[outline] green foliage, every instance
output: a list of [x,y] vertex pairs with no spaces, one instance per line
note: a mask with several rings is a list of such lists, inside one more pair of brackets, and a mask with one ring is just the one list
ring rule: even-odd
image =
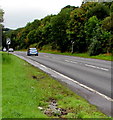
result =
[[91,16],[93,17],[90,17],[86,23],[85,22],[84,28],[86,39],[86,45],[87,43],[86,49],[88,50],[89,45],[92,43],[92,39],[95,35],[95,30],[99,23],[99,21],[97,17],[95,16]]
[[[113,2],[106,2],[102,3],[94,2],[86,2],[88,3],[83,3],[80,7],[76,7],[72,6],[69,5],[61,9],[61,11],[56,15],[49,15],[44,18],[40,20],[37,19],[32,22],[27,24],[25,27],[17,29],[17,30],[6,31],[3,35],[3,47],[7,46],[6,45],[6,41],[5,43],[7,37],[11,37],[12,42],[11,47],[15,48],[16,49],[25,49],[29,47],[29,46],[33,44],[37,44],[38,49],[43,50],[41,49],[45,49],[45,47],[51,45],[50,49],[55,50],[57,50],[63,52],[71,52],[72,50],[72,40],[74,43],[74,49],[73,47],[74,52],[82,53],[83,52],[88,52],[92,54],[94,50],[96,53],[94,53],[95,55],[101,53],[109,52],[113,52],[112,47],[112,37],[110,37],[113,33]],[[101,52],[97,52],[95,50],[95,46],[97,45],[100,44],[100,46],[97,50],[101,48]]]
[[48,45],[45,45],[41,48],[44,50],[52,50],[52,45],[50,44],[46,44]]
[[85,24],[85,29],[86,37],[87,47],[89,55],[97,55],[101,53],[105,53],[110,52],[110,37],[111,33],[102,29],[101,24],[101,23],[96,16],[92,16],[94,17],[89,18],[88,22]]
[[0,7],[0,23],[3,22],[3,18],[4,12]]
[[109,31],[111,30],[111,20],[110,16],[108,17],[107,17],[102,21],[102,25],[103,29],[105,29]]
[[51,24],[52,30],[51,34],[52,38],[53,39],[55,44],[54,48],[56,48],[56,49],[61,51],[62,52],[66,51],[67,47],[67,45],[69,42],[67,38],[66,30],[67,28],[67,24],[70,18],[70,12],[71,12],[70,8],[66,8],[62,10],[61,11],[58,15],[53,17],[51,20]]
[[113,2],[110,7],[110,12],[113,12]]
[[89,10],[89,12],[87,14],[88,18],[92,16],[97,16],[97,18],[102,20],[103,18],[107,17],[110,13],[110,12],[109,8],[102,3],[97,4],[96,6]]
[[93,38],[93,42],[90,44],[88,53],[89,53],[90,56],[92,56],[100,54],[101,45],[99,41]]
[[107,31],[109,31],[113,32],[113,12],[109,15],[111,16],[106,17],[102,22],[102,28],[106,30]]

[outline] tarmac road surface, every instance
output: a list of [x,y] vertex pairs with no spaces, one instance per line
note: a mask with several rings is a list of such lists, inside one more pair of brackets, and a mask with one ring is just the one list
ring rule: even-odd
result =
[[[111,109],[112,109],[111,105],[113,102],[112,90],[113,90],[111,86],[112,86],[113,80],[111,74],[113,67],[112,69],[112,65],[111,67],[112,62],[103,60],[92,59],[86,58],[69,56],[63,55],[59,55],[44,53],[39,53],[39,56],[28,56],[27,57],[26,52],[15,52],[13,53],[24,57],[27,59],[30,59],[56,71],[61,74],[73,80],[68,84],[71,84],[72,88],[74,89],[74,81],[78,82],[83,85],[86,86],[86,89],[90,89],[95,91],[98,93],[103,97],[109,101],[109,103],[106,103],[106,105],[104,103],[106,100],[101,100],[101,99],[101,97],[97,97],[95,98],[101,101],[97,102],[99,103],[98,107],[99,106],[102,107],[102,105],[100,105],[103,102],[103,106],[109,105],[108,106],[110,107],[107,109]],[[89,101],[92,103],[96,101],[94,97],[91,97]],[[84,93],[88,94],[88,93],[84,91],[86,90],[81,90],[83,91],[78,93],[82,94]],[[110,110],[109,111],[109,115],[112,116],[112,113],[110,113]],[[90,97],[89,94],[88,96]],[[72,81],[73,83],[71,83]],[[88,99],[87,97],[86,99]],[[106,109],[108,108],[104,108]],[[93,101],[90,101],[91,100]]]

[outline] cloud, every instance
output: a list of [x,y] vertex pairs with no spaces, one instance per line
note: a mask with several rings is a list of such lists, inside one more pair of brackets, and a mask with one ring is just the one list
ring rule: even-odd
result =
[[78,6],[80,6],[81,2],[81,0],[1,0],[1,5],[4,11],[5,11],[5,15],[4,16],[5,20],[4,23],[5,27],[16,28],[24,26],[29,22],[33,21],[35,19],[39,19],[43,18],[48,15],[55,14],[57,14],[61,9],[67,5]]
[[46,11],[40,9],[36,10],[38,9],[34,10],[36,9],[22,9],[18,10],[10,10],[6,12],[8,13],[4,15],[4,19],[5,17],[4,22],[5,26],[7,26],[11,28],[14,28],[23,27],[29,22],[34,21],[34,19],[40,19],[45,17]]

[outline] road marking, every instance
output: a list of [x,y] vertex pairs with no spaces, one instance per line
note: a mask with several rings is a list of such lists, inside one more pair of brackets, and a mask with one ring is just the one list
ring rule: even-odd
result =
[[65,60],[67,62],[76,63],[78,63],[73,61],[67,60]]
[[[40,65],[40,66],[46,68],[47,70],[47,67],[41,64]],[[36,60],[35,63],[37,63]]]
[[48,57],[50,56],[44,55],[44,57]]
[[[109,71],[109,69],[96,66],[89,64],[84,64],[85,66],[97,69],[107,71]],[[74,63],[75,64],[79,62],[77,62],[68,60],[64,60],[69,63]],[[82,64],[84,63],[80,63],[78,64]]]
[[[25,60],[31,64],[34,64],[30,62],[30,61],[33,61],[35,63],[34,66],[36,66],[36,63],[38,65],[39,68],[43,70],[45,69],[52,71],[55,73],[69,80],[70,81],[74,82],[75,83],[78,84],[80,86],[94,93],[95,93],[110,101],[113,102],[113,99],[83,84],[82,84],[75,80],[74,80],[68,77],[68,76],[66,76],[48,67],[47,67],[46,66],[35,61],[35,60],[30,59],[28,60],[28,59],[25,58],[25,57],[16,54],[13,54]],[[39,65],[41,66],[40,68]],[[29,61],[29,60],[31,60]],[[43,68],[45,68],[43,69]],[[42,67],[42,68],[41,68]]]
[[113,99],[95,90],[83,84],[79,83],[79,82],[72,79],[67,76],[64,75],[50,68],[47,68],[45,65],[45,68],[50,70],[59,75],[73,82],[86,89],[99,95],[103,97],[108,100],[113,102]]
[[96,66],[88,64],[85,64],[85,66],[98,69],[106,71],[109,71],[109,69]]
[[99,95],[103,97],[108,100],[113,102],[113,99],[95,90],[83,84],[79,83],[79,82],[72,79],[67,76],[64,75],[54,70],[43,65],[39,63],[41,66],[47,69],[52,71],[57,74],[73,82],[86,89]]

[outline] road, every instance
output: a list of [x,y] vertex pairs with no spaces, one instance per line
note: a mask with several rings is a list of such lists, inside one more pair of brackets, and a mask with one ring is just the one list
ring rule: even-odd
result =
[[44,65],[64,75],[92,89],[95,90],[101,94],[104,95],[113,100],[113,96],[111,96],[111,92],[112,90],[111,85],[113,82],[111,78],[111,73],[112,65],[111,67],[112,62],[103,60],[91,59],[87,58],[77,57],[63,55],[59,55],[44,53],[39,53],[39,56],[26,56],[26,52],[16,52],[14,53],[25,57],[26,57]]

